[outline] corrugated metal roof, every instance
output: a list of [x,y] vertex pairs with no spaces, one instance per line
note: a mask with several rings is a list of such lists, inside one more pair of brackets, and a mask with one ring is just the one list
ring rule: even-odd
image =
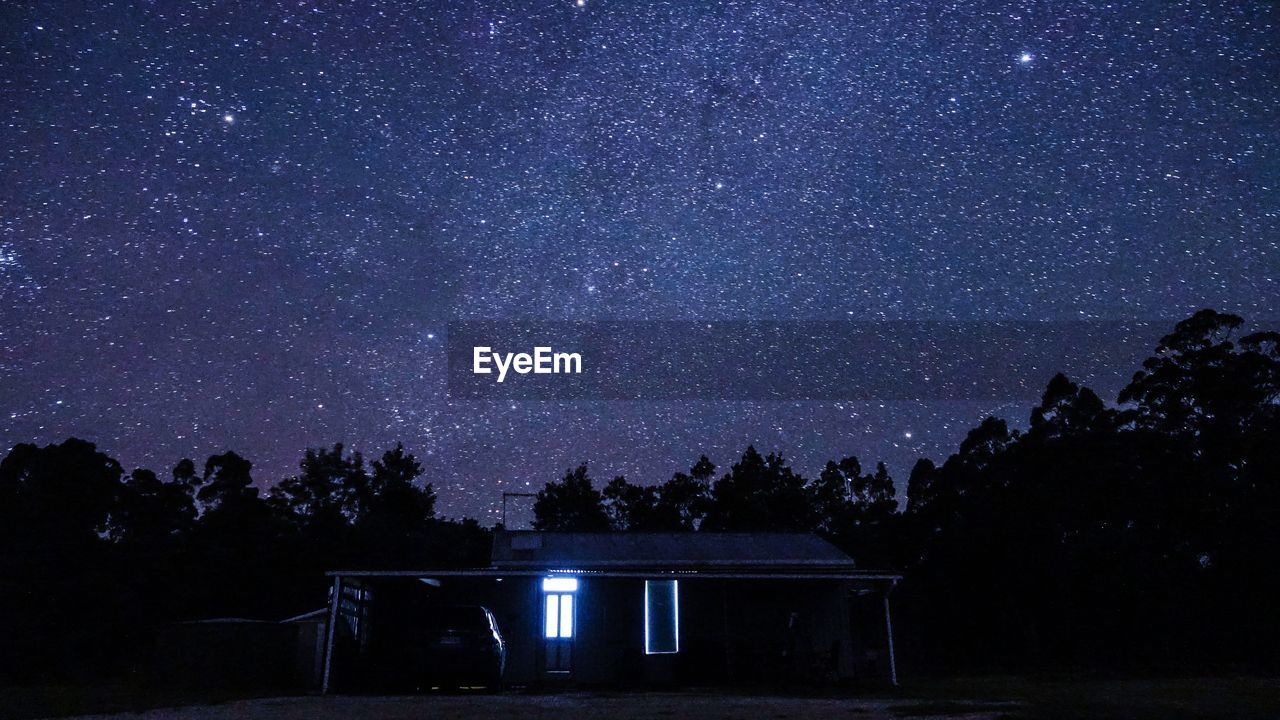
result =
[[688,532],[669,533],[613,532],[579,533],[569,532],[499,531],[494,536],[492,562],[495,568],[597,569],[629,567],[670,568],[752,568],[819,567],[832,569],[853,570],[854,560],[818,535],[804,533],[734,533]]

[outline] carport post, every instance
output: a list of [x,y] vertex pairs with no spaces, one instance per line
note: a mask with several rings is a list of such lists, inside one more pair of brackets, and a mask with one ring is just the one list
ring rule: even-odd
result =
[[896,580],[892,580],[885,592],[883,599],[889,658],[890,679],[893,686],[898,686],[898,682],[894,644],[892,620],[891,616],[889,594],[896,585]]
[[333,651],[335,642],[337,622],[342,590],[342,579],[341,575],[335,575],[331,593],[326,634],[326,639],[323,672],[321,692],[325,695],[329,693]]

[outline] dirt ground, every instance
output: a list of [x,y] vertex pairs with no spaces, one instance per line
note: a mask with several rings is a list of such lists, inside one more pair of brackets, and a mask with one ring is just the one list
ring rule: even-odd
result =
[[[696,720],[781,720],[939,718],[967,720],[1274,720],[1280,717],[1280,678],[1249,677],[1110,680],[1062,678],[979,677],[913,682],[899,689],[852,696],[792,696],[710,689],[675,692],[567,692],[556,694],[528,694],[517,690],[498,695],[470,694],[389,697],[383,696],[280,697],[249,700],[147,692],[128,687],[0,689],[0,718],[87,717],[138,720],[175,718],[179,720],[334,720],[350,718],[461,720],[502,717],[524,720],[617,720],[681,718]],[[114,714],[85,715],[110,709]],[[159,708],[144,711],[118,712],[130,709]]]
[[84,717],[123,719],[238,720],[335,720],[349,718],[377,718],[383,720],[475,720],[493,718],[518,718],[522,720],[615,720],[685,718],[696,720],[770,720],[836,718],[867,720],[909,717],[919,719],[938,717],[968,720],[990,720],[1008,716],[1009,707],[998,707],[988,703],[966,702],[934,706],[911,700],[891,700],[710,695],[678,693],[619,694],[571,693],[551,695],[451,695],[396,697],[306,697],[247,700],[214,705]]

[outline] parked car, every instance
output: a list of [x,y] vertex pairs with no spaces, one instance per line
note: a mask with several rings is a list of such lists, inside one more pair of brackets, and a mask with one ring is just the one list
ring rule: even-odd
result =
[[506,646],[494,615],[484,606],[440,606],[431,610],[426,620],[422,645],[425,655],[426,687],[449,688],[483,686],[492,689],[500,689],[506,656]]

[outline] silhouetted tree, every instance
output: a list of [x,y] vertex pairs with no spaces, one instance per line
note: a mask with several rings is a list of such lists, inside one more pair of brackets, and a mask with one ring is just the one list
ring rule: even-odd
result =
[[656,507],[658,500],[657,488],[630,484],[623,476],[617,476],[601,491],[602,501],[610,521],[610,527],[615,530],[628,530],[639,531],[656,529]]
[[189,573],[186,583],[189,594],[187,611],[195,618],[213,614],[266,618],[277,616],[287,607],[299,577],[307,568],[291,552],[291,529],[286,518],[261,497],[251,475],[252,463],[231,450],[208,458],[204,465],[203,482],[196,495],[203,509],[192,535]]
[[206,510],[215,510],[225,505],[237,507],[242,503],[250,502],[258,498],[258,489],[254,487],[251,475],[252,463],[231,451],[210,456],[205,463],[201,486],[197,492],[197,498]]
[[0,463],[0,512],[4,513],[0,526],[13,535],[32,533],[48,539],[72,542],[92,539],[107,531],[118,502],[123,471],[118,462],[98,451],[93,443],[71,438],[60,444],[40,448],[30,444],[18,444]]
[[197,473],[195,464],[190,458],[184,458],[175,465],[171,472],[173,482],[185,488],[188,495],[195,497],[202,482],[202,478]]
[[1129,404],[1122,416],[1147,446],[1163,448],[1166,457],[1178,458],[1178,464],[1162,480],[1159,513],[1155,518],[1171,558],[1185,569],[1174,568],[1179,576],[1192,578],[1186,597],[1203,597],[1203,612],[1224,612],[1237,621],[1231,629],[1216,627],[1214,633],[1226,648],[1251,647],[1257,651],[1280,640],[1280,621],[1261,607],[1280,601],[1280,582],[1269,561],[1280,549],[1280,531],[1276,529],[1275,510],[1280,507],[1280,462],[1276,447],[1280,432],[1277,416],[1280,397],[1280,359],[1275,332],[1257,332],[1240,339],[1238,347],[1230,339],[1243,325],[1242,317],[1203,309],[1175,326],[1174,331],[1160,339],[1154,354],[1120,394],[1120,401]]
[[703,455],[688,474],[677,472],[667,482],[654,486],[633,485],[619,475],[602,490],[603,501],[612,528],[616,530],[676,532],[695,530],[706,512],[709,502],[709,480],[716,467]]
[[433,547],[433,535],[437,535],[446,524],[434,521],[436,496],[430,484],[419,486],[422,467],[414,455],[405,451],[399,443],[372,463],[373,472],[364,488],[359,492],[353,530],[353,561],[370,567],[424,566],[447,563],[466,552],[443,551],[442,547]]
[[113,535],[125,542],[137,543],[144,546],[162,546],[189,533],[194,525],[197,513],[190,485],[183,481],[175,480],[163,483],[151,470],[139,468],[132,472],[121,493],[121,503]]
[[896,537],[897,503],[893,481],[883,463],[878,463],[874,474],[862,474],[859,460],[851,455],[838,462],[829,461],[820,474],[808,487],[819,531],[867,567],[887,567],[899,559],[891,550],[900,539]]
[[391,506],[408,506],[411,511],[410,517],[426,519],[434,517],[437,497],[432,484],[428,483],[419,488],[416,483],[423,470],[415,456],[405,451],[402,444],[398,443],[394,448],[385,452],[381,458],[373,463],[374,471],[371,482],[372,505],[381,504]]
[[1041,404],[1032,410],[1030,421],[1030,433],[1041,438],[1071,437],[1099,430],[1111,430],[1110,424],[1114,422],[1114,413],[1108,411],[1101,399],[1090,388],[1078,386],[1060,372],[1051,379],[1042,397]]
[[534,527],[541,530],[582,531],[600,531],[610,529],[610,518],[604,506],[602,495],[592,485],[585,463],[567,472],[560,481],[547,484],[544,489],[538,492],[534,504]]
[[21,680],[73,679],[90,672],[114,656],[114,648],[102,645],[95,634],[75,631],[111,621],[120,606],[109,535],[121,533],[118,523],[126,519],[120,506],[122,468],[117,461],[98,451],[95,444],[73,438],[55,446],[16,445],[0,463],[0,574],[5,590],[0,593],[0,635],[5,639],[0,654],[0,676]]
[[852,526],[858,522],[854,499],[853,485],[861,479],[861,464],[856,457],[851,456],[838,461],[828,461],[816,480],[811,483],[808,489],[817,517],[817,528],[830,536],[834,535]]
[[323,448],[308,449],[300,465],[301,473],[284,480],[272,488],[269,496],[272,503],[291,516],[304,527],[330,533],[339,533],[360,511],[360,505],[369,495],[369,481],[360,452],[345,454],[343,444],[337,443],[331,450]]
[[933,461],[927,458],[919,458],[913,466],[908,479],[906,513],[919,513],[922,508],[935,502],[933,495],[935,484],[937,480],[938,469]]
[[728,531],[796,531],[813,530],[816,519],[806,491],[804,478],[794,473],[781,456],[776,454],[762,456],[750,445],[738,463],[734,464],[729,472],[713,485],[709,510],[701,528],[705,530]]
[[705,516],[710,502],[710,484],[716,466],[703,454],[687,474],[677,472],[659,487],[657,500],[654,510],[653,529],[669,531],[691,531],[697,529]]

